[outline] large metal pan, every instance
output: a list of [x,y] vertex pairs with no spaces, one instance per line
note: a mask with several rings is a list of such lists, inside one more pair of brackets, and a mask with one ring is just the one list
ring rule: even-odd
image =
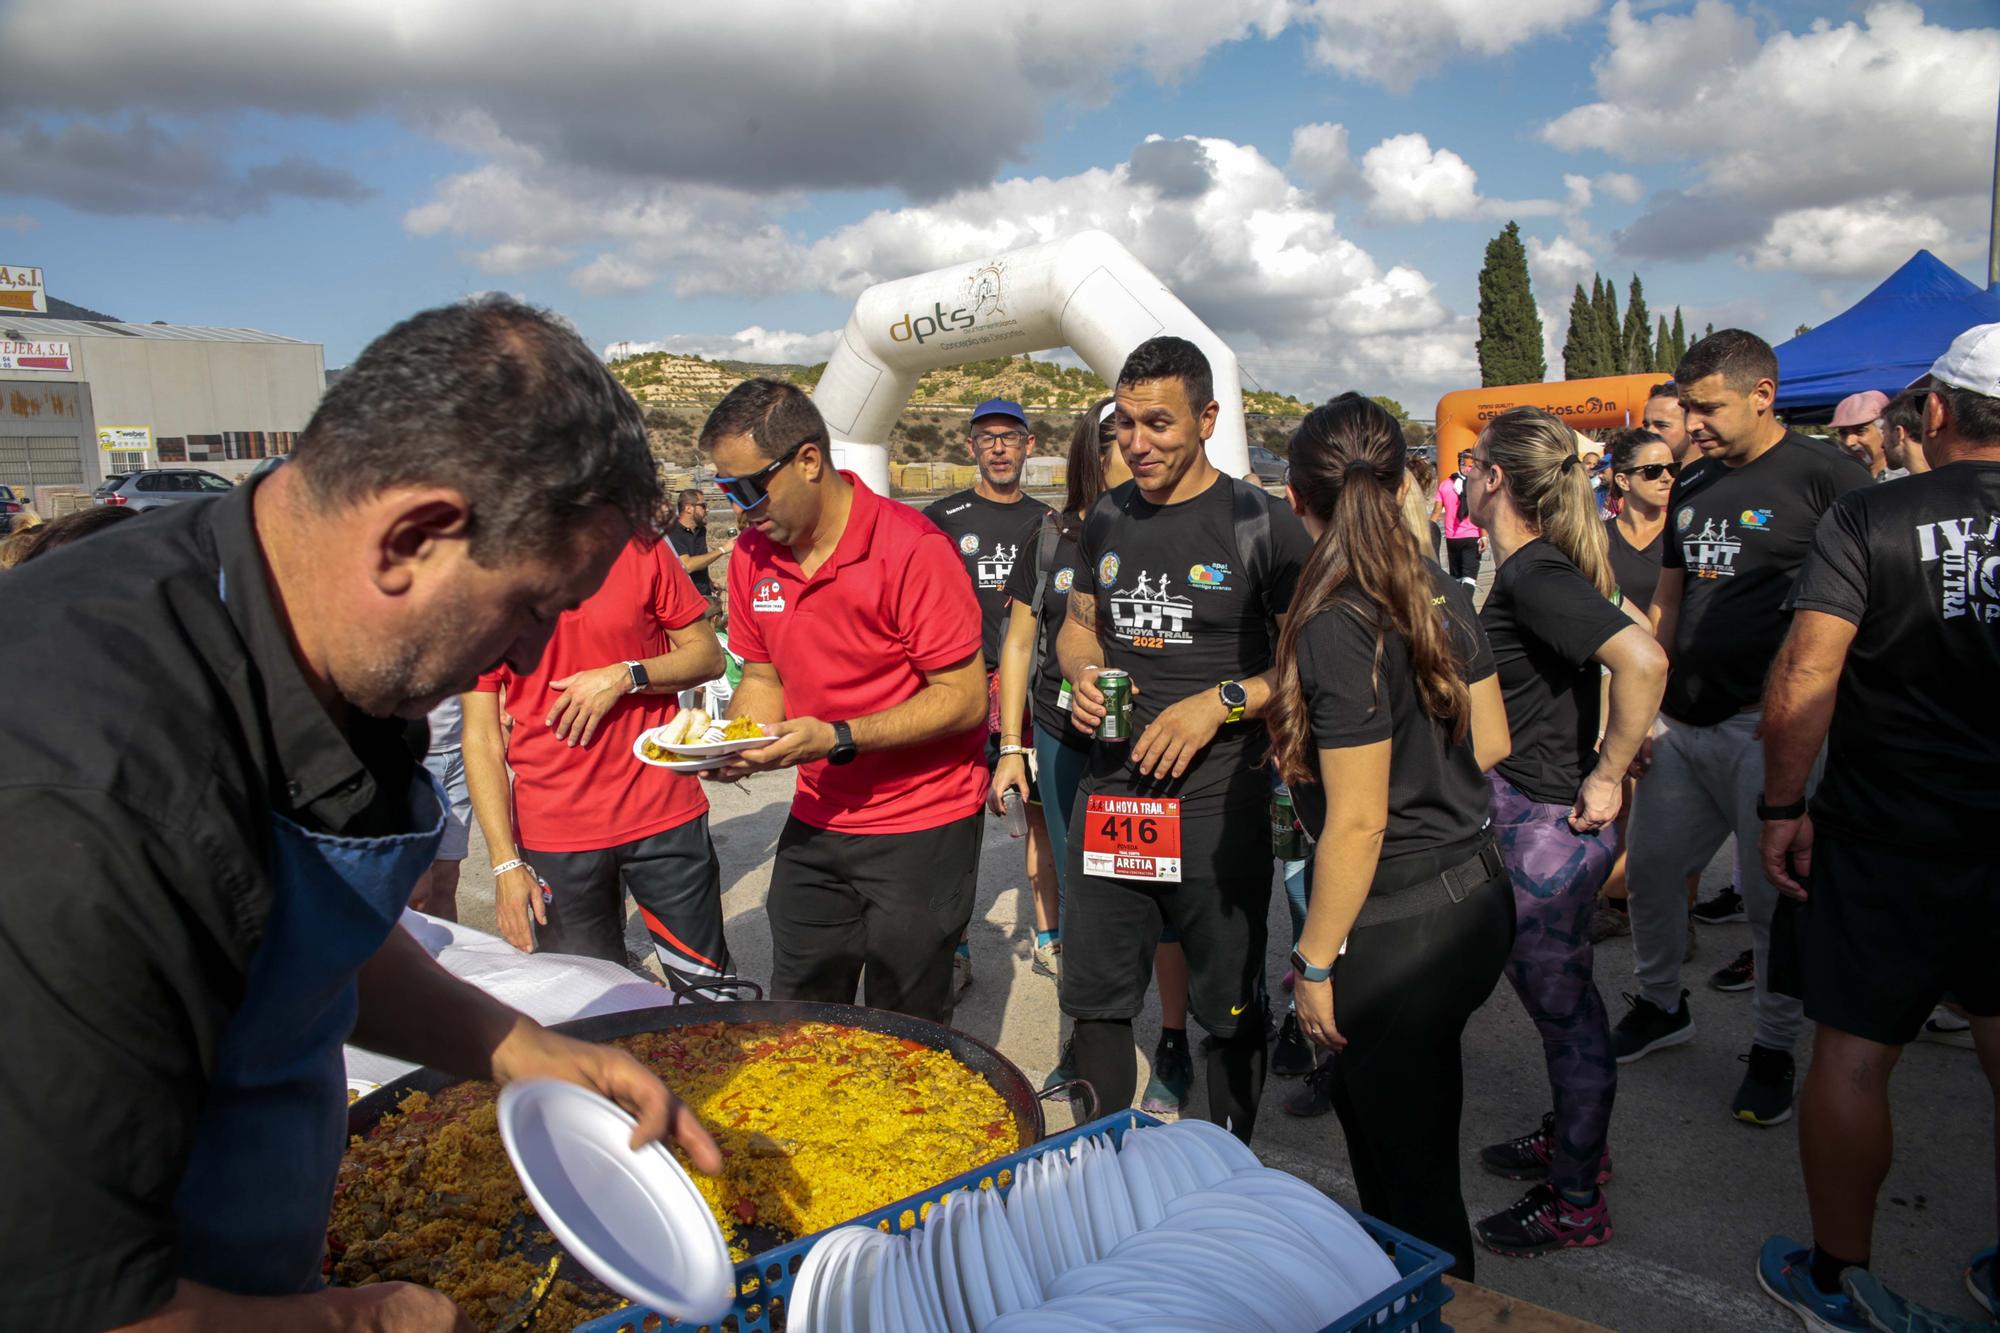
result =
[[[1038,1094],[1025,1074],[994,1047],[964,1032],[903,1014],[859,1006],[799,1001],[744,1000],[726,1003],[681,1004],[596,1016],[553,1025],[554,1030],[585,1040],[600,1041],[706,1023],[768,1023],[817,1022],[847,1026],[912,1041],[947,1052],[986,1079],[1004,1101],[1015,1122],[1021,1148],[1039,1141],[1046,1134],[1042,1100],[1070,1093],[1070,1084]],[[365,1135],[412,1091],[434,1092],[461,1081],[457,1076],[426,1068],[412,1072],[357,1100],[349,1109],[349,1134]]]

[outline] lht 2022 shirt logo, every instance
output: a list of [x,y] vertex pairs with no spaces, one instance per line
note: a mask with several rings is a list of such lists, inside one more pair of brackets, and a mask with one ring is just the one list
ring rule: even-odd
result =
[[1018,546],[1001,544],[995,547],[984,557],[976,561],[975,582],[979,588],[992,590],[1005,588],[1018,554]]
[[1941,576],[1940,611],[1945,620],[1969,617],[1984,623],[2000,622],[2000,515],[1919,524],[1916,530],[1920,557],[1925,566],[1937,565]]
[[[1694,511],[1688,507],[1679,514],[1677,522],[1683,533],[1682,541],[1684,565],[1692,576],[1706,579],[1731,578],[1736,573],[1735,560],[1741,549],[1741,541],[1731,530],[1727,520],[1705,519],[1699,532],[1692,531]],[[1769,522],[1768,511],[1755,511],[1764,515],[1760,526]]]
[[958,546],[963,555],[974,555],[980,548],[980,539],[976,533],[966,533],[959,539]]
[[786,607],[780,580],[774,577],[770,577],[758,581],[753,587],[752,611],[777,613],[785,611]]
[[1171,591],[1168,577],[1164,571],[1156,577],[1142,570],[1137,582],[1130,591],[1113,595],[1109,601],[1116,636],[1138,648],[1162,648],[1172,645],[1187,645],[1194,641],[1188,627],[1193,618],[1194,608],[1191,599]]
[[1053,585],[1057,593],[1068,594],[1073,586],[1074,572],[1072,567],[1065,567],[1054,574]]

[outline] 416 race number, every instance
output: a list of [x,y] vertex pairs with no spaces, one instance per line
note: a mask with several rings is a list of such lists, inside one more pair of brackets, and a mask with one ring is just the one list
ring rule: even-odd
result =
[[1093,795],[1087,798],[1083,858],[1083,873],[1099,876],[1174,883],[1181,881],[1180,800]]

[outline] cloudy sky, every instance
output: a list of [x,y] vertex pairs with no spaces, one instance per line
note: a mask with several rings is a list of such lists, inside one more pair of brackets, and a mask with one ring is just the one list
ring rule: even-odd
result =
[[1780,337],[1845,307],[1921,245],[1983,282],[2000,63],[1992,0],[1669,0],[848,0],[740,0],[718,5],[602,0],[586,9],[518,0],[154,5],[87,0],[0,0],[0,262],[43,266],[51,293],[131,320],[251,326],[322,342],[337,366],[401,314],[470,292],[503,288],[564,311],[600,349],[620,340],[751,359],[818,360],[868,284],[1099,226],[1123,241],[1236,347],[1251,382],[1317,399],[1347,388],[1394,394],[1424,416],[1440,392],[1472,381],[1476,276],[1485,242],[1509,217],[1522,224],[1557,375],[1563,317],[1579,276],[1642,273],[1651,305]]

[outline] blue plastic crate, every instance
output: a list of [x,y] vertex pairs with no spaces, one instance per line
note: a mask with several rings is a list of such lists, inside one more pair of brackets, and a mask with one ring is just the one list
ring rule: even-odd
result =
[[[1442,1279],[1453,1257],[1354,1210],[1349,1210],[1394,1261],[1403,1278],[1370,1308],[1356,1311],[1319,1333],[1452,1333],[1439,1312],[1453,1295]],[[578,1325],[576,1333],[647,1333],[664,1328],[693,1329],[703,1333],[774,1333],[773,1312],[780,1312],[807,1252],[828,1232],[822,1231],[755,1256],[736,1267],[738,1296],[731,1313],[714,1326],[678,1324],[635,1305]],[[1010,1189],[1014,1167],[1032,1158],[1067,1147],[1079,1139],[1106,1133],[1119,1143],[1128,1129],[1162,1123],[1138,1111],[1125,1111],[1046,1138],[1033,1145],[841,1225],[870,1225],[896,1234],[915,1227],[930,1204],[957,1190],[971,1188]]]

